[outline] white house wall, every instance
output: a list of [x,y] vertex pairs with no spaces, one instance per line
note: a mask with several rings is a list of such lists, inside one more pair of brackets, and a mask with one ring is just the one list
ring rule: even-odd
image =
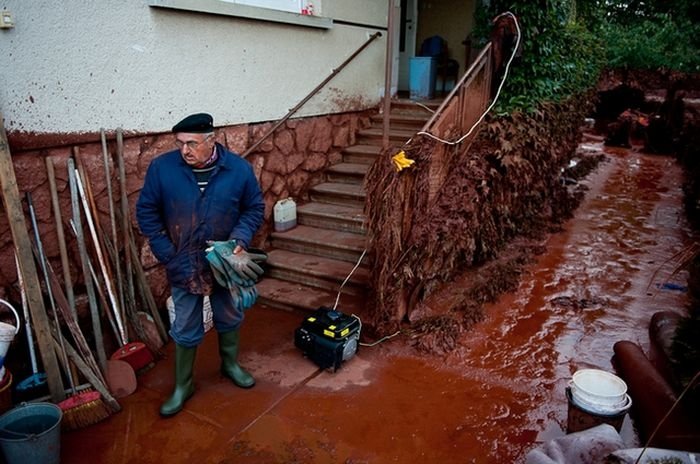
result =
[[[0,110],[4,114],[6,130],[32,134],[96,132],[101,127],[146,133],[166,131],[181,117],[192,112],[206,111],[213,114],[217,126],[279,119],[368,39],[369,35],[386,26],[386,2],[380,1],[322,0],[322,14],[341,21],[328,30],[234,17],[149,7],[147,0],[124,0],[117,2],[87,1],[7,0],[2,4],[13,16],[15,28],[0,30],[0,51],[4,60],[0,81]],[[300,110],[297,117],[363,109],[377,104],[383,91],[384,58],[386,33],[381,36]]]

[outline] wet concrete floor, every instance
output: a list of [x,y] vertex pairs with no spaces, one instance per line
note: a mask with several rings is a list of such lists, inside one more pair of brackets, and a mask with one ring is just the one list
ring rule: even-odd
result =
[[[256,376],[257,384],[252,390],[241,390],[219,375],[216,334],[209,332],[198,354],[195,372],[197,391],[183,411],[172,419],[160,419],[157,409],[172,387],[172,343],[167,346],[168,357],[140,377],[138,392],[120,400],[124,410],[101,423],[62,435],[62,462],[69,464],[94,463],[396,463],[507,463],[523,461],[525,454],[539,443],[565,434],[567,414],[565,387],[576,369],[597,368],[613,371],[610,361],[614,342],[627,339],[649,348],[648,321],[657,310],[683,310],[687,295],[669,283],[685,284],[683,272],[674,275],[675,255],[694,240],[682,215],[682,171],[672,158],[648,155],[626,150],[607,150],[609,161],[604,163],[584,182],[591,188],[583,203],[561,233],[542,238],[547,250],[523,274],[519,288],[486,307],[486,319],[467,332],[454,352],[444,357],[417,356],[403,335],[373,347],[364,347],[336,373],[319,370],[293,346],[293,331],[306,315],[259,306],[248,312],[242,335],[242,363]],[[638,445],[632,422],[627,417],[620,433],[628,446]],[[581,148],[594,151],[603,149],[600,142],[588,141]]]

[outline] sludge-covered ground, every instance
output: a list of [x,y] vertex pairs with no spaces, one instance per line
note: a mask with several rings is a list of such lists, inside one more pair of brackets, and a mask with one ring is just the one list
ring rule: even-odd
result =
[[[337,372],[320,371],[293,346],[293,332],[305,315],[258,306],[248,313],[242,337],[242,362],[256,377],[258,384],[251,390],[240,390],[219,375],[216,335],[210,332],[198,353],[195,375],[197,392],[178,416],[163,420],[157,415],[160,404],[172,387],[172,345],[168,346],[168,358],[140,377],[138,392],[121,400],[124,410],[106,421],[62,436],[63,463],[107,462],[112,463],[274,463],[517,462],[541,442],[565,434],[567,411],[565,388],[574,371],[590,367],[611,371],[612,345],[624,338],[648,347],[648,322],[654,312],[661,310],[685,311],[684,273],[675,273],[674,255],[694,241],[682,210],[682,170],[673,158],[624,149],[606,149],[599,139],[587,138],[581,147],[592,154],[605,151],[607,159],[582,183],[588,187],[587,196],[560,233],[541,237],[542,253],[522,269],[518,287],[485,307],[485,318],[459,336],[451,353],[434,356],[417,353],[411,335],[402,335],[373,347],[364,347]],[[621,434],[629,446],[639,445],[631,419],[625,419]]]

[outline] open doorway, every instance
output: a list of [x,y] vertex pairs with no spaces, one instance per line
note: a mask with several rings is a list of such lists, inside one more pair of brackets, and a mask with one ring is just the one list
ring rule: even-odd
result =
[[435,36],[439,36],[444,40],[445,48],[445,59],[452,62],[453,67],[457,67],[457,78],[454,74],[436,76],[436,89],[440,94],[443,89],[443,79],[445,83],[444,90],[448,93],[454,86],[458,78],[466,69],[474,52],[471,48],[471,35],[474,25],[474,15],[477,3],[481,0],[400,0],[400,16],[397,20],[396,43],[394,47],[395,58],[398,54],[398,91],[405,94],[409,93],[410,79],[410,61],[412,57],[420,55],[421,45],[426,40]]
[[409,71],[410,59],[415,56],[416,52],[417,20],[418,22],[418,0],[401,0],[400,7],[399,36],[398,50],[399,52],[399,73],[398,90],[404,92],[408,92],[409,88]]

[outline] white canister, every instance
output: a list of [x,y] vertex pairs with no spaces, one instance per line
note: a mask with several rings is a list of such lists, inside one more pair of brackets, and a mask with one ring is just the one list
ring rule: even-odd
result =
[[296,204],[292,198],[289,198],[278,201],[273,208],[274,226],[274,230],[278,232],[283,232],[294,228],[297,224]]

